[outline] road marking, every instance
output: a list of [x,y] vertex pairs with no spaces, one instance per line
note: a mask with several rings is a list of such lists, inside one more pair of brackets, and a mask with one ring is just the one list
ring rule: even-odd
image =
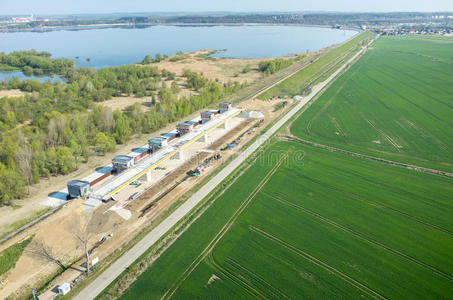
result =
[[202,136],[215,129],[227,121],[238,115],[243,111],[240,110],[216,125],[205,131],[200,134],[192,139],[182,146],[172,152],[166,156],[143,171],[141,172],[131,179],[118,187],[108,194],[108,196],[112,196],[124,188],[132,182],[136,180],[152,169],[171,157],[197,140]]

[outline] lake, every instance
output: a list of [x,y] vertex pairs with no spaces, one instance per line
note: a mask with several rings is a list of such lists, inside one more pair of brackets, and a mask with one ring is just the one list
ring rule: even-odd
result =
[[[43,32],[24,32],[0,33],[0,51],[8,53],[17,50],[26,50],[35,49],[52,53],[54,58],[64,57],[74,60],[77,66],[100,68],[129,64],[141,61],[146,54],[153,56],[157,53],[173,55],[179,51],[190,52],[203,49],[226,50],[218,52],[214,56],[241,58],[259,58],[276,57],[309,51],[316,51],[327,46],[345,41],[357,33],[356,31],[312,27],[292,26],[260,26],[154,26],[143,28],[116,28],[81,30],[63,30]],[[4,73],[0,73],[0,77],[5,77]]]

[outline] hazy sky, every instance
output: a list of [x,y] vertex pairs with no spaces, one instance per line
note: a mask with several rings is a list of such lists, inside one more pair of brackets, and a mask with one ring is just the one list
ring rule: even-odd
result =
[[330,0],[218,0],[0,0],[0,14],[43,14],[98,13],[123,12],[158,12],[203,11],[313,11],[377,11],[381,12],[390,11],[453,11],[453,0]]

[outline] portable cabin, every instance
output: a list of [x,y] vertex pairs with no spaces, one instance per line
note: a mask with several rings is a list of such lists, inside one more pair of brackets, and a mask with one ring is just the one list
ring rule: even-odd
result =
[[112,164],[115,171],[119,172],[123,170],[131,167],[135,165],[135,161],[133,157],[125,155],[118,155],[112,160]]
[[168,146],[168,142],[167,139],[160,137],[154,137],[150,139],[149,140],[149,146],[152,151],[157,151],[155,150],[160,149],[164,147]]
[[203,111],[202,113],[201,111],[201,116],[202,122],[203,124],[213,119],[215,115],[215,112],[213,111]]
[[194,129],[194,126],[196,122],[182,122],[184,123],[179,123],[177,126],[177,130],[180,135],[183,135],[190,132]]
[[137,162],[144,157],[149,154],[149,148],[147,147],[143,147],[145,148],[138,148],[133,150],[133,154],[132,155],[134,158],[135,163]]
[[91,186],[90,182],[86,181],[78,180],[72,180],[67,183],[68,192],[70,197],[73,198],[83,197],[88,194],[91,190]]
[[61,295],[66,295],[71,289],[71,287],[69,283],[67,282],[64,283],[58,286],[57,291],[58,289],[58,294]]
[[169,133],[161,134],[161,137],[167,140],[167,143],[169,143],[173,140],[178,137],[178,133],[172,132]]
[[219,112],[222,113],[223,113],[231,109],[231,103],[227,102],[223,102],[219,103]]

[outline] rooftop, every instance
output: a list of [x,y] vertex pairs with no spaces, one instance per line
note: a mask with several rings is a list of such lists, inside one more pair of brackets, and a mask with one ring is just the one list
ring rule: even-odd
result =
[[115,157],[114,156],[113,162],[127,162],[133,159],[133,157],[125,155],[119,155]]
[[72,186],[76,186],[80,187],[88,185],[90,185],[90,183],[86,181],[78,180],[72,180],[68,182],[68,185]]

